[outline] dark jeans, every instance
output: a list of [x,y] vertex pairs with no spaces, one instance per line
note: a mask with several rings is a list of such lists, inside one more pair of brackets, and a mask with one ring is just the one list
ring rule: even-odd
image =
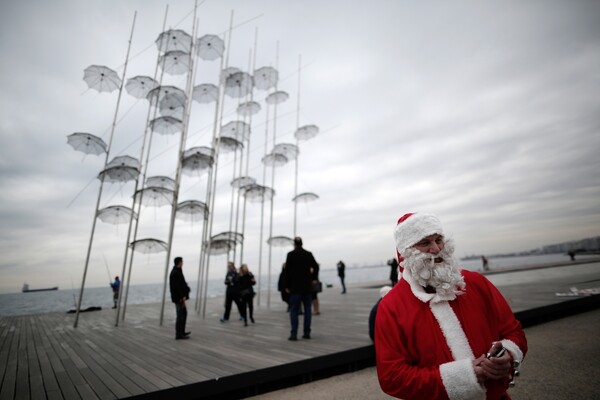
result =
[[232,304],[232,302],[235,302],[239,312],[242,317],[245,318],[245,311],[242,307],[242,303],[239,294],[239,292],[235,291],[228,290],[226,293],[225,308],[225,312],[223,318],[225,320],[229,320]]
[[185,305],[180,303],[175,303],[176,309],[176,337],[183,337],[185,332],[185,328],[187,317],[187,309]]
[[251,320],[253,317],[253,299],[254,295],[255,294],[251,293],[241,297],[241,302],[244,312],[243,316],[248,316]]
[[344,281],[345,277],[340,277],[340,279],[342,287],[344,294],[346,291],[345,283]]
[[310,335],[311,329],[312,305],[312,293],[305,294],[291,294],[289,299],[290,303],[291,337],[297,337],[298,327],[298,318],[301,302],[304,306],[304,324],[303,329],[304,335]]

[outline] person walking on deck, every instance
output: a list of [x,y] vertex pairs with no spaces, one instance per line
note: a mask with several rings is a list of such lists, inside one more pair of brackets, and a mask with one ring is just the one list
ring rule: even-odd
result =
[[289,340],[293,341],[297,341],[298,325],[298,318],[301,302],[304,306],[303,329],[303,339],[310,339],[311,335],[312,301],[312,277],[311,268],[318,268],[318,265],[312,253],[303,248],[303,242],[301,237],[294,237],[294,250],[288,253],[286,259],[285,289],[290,295],[290,312],[291,330]]

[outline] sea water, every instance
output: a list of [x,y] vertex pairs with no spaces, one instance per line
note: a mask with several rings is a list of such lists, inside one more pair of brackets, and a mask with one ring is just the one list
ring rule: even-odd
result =
[[[75,308],[80,294],[78,289],[63,289],[54,291],[0,294],[0,316],[35,314],[53,312],[66,312]],[[499,270],[517,266],[522,266],[567,261],[569,256],[562,254],[511,257],[489,258],[489,267],[495,270]],[[390,267],[385,265],[366,267],[346,267],[345,281],[347,285],[376,281],[385,281],[389,279]],[[161,303],[163,294],[163,283],[130,285],[127,300],[127,304]],[[108,287],[99,287],[85,288],[81,308],[94,307],[110,308],[113,304],[112,295],[112,288]],[[339,289],[340,285],[336,269],[322,267],[319,278],[324,283],[324,290],[327,290],[327,285]],[[222,278],[208,280],[207,297],[224,296],[225,288]],[[463,268],[476,271],[481,270],[482,264],[480,259],[459,261]],[[277,293],[277,285],[280,269],[273,272],[270,280],[272,293]],[[261,282],[261,291],[267,291],[268,277],[263,275]],[[188,283],[192,290],[191,297],[195,299],[197,283],[190,280]],[[170,295],[168,285],[166,291],[165,302],[170,302]],[[578,255],[578,260],[586,257]]]

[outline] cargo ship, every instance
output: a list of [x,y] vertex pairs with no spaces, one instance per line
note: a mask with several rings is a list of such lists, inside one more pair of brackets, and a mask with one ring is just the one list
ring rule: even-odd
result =
[[58,290],[58,286],[53,287],[49,288],[31,289],[30,289],[28,284],[26,282],[23,286],[22,291],[23,293],[32,292],[49,291],[53,291]]

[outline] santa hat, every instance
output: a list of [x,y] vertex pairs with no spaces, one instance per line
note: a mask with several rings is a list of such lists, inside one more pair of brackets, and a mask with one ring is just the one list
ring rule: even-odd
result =
[[396,247],[399,258],[404,251],[426,237],[435,234],[444,235],[442,226],[440,220],[435,216],[431,214],[411,213],[407,213],[399,219],[394,232],[394,236],[396,243]]

